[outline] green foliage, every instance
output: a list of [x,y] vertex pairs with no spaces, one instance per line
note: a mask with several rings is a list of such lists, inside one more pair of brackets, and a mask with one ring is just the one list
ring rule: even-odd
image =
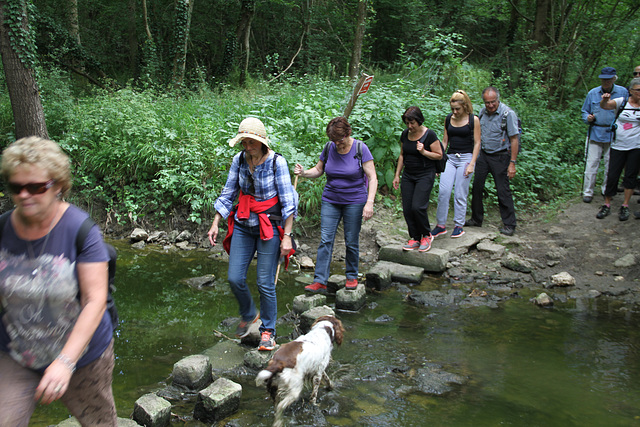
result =
[[[99,90],[87,97],[76,98],[69,88],[71,83],[64,73],[56,72],[42,80],[43,96],[51,138],[59,142],[72,158],[74,169],[74,196],[83,205],[102,210],[114,221],[136,224],[169,224],[173,216],[180,215],[196,224],[210,221],[213,211],[213,203],[224,185],[232,156],[238,152],[238,147],[230,148],[226,142],[236,134],[240,120],[251,115],[258,117],[265,123],[273,148],[287,159],[291,171],[297,162],[308,168],[316,164],[326,141],[325,128],[330,119],[342,114],[353,88],[346,79],[328,80],[315,77],[291,78],[269,85],[257,80],[250,81],[245,90],[222,87],[214,93],[201,86],[197,92],[182,92],[179,98],[153,90],[136,90],[129,87],[114,93]],[[585,127],[579,119],[578,105],[573,109],[550,109],[544,103],[545,91],[538,73],[528,73],[526,85],[510,93],[499,80],[494,83],[503,89],[501,100],[516,110],[522,121],[524,130],[517,174],[512,186],[518,210],[534,209],[542,203],[574,193],[579,185]],[[365,141],[373,154],[382,195],[396,192],[391,187],[400,147],[399,136],[404,127],[400,117],[408,106],[417,105],[423,111],[425,122],[441,139],[445,115],[449,112],[448,93],[440,95],[424,93],[422,79],[412,80],[394,75],[378,75],[368,93],[360,97],[350,117],[354,137]],[[313,180],[301,178],[298,183],[301,219],[318,220],[324,178]],[[487,182],[488,205],[496,202],[493,183],[490,178]],[[395,197],[384,197],[378,201],[400,210]],[[469,93],[475,105],[481,105],[480,90]],[[3,111],[8,108],[8,98],[0,99]],[[482,75],[469,66],[469,74]],[[431,201],[436,202],[437,192],[434,188]]]

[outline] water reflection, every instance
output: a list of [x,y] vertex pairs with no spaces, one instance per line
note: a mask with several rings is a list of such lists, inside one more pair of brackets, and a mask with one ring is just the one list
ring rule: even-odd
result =
[[[628,314],[618,314],[604,299],[573,301],[553,309],[542,309],[529,303],[527,298],[509,300],[498,309],[445,307],[429,308],[410,305],[396,289],[381,293],[368,295],[368,305],[358,314],[338,314],[347,329],[343,346],[336,349],[329,373],[338,386],[334,391],[321,390],[319,397],[321,415],[329,425],[405,426],[442,425],[468,426],[519,425],[559,426],[578,425],[640,425],[640,373],[638,317]],[[225,282],[226,265],[210,259],[206,252],[188,252],[133,251],[120,244],[116,297],[122,321],[116,342],[116,365],[114,389],[119,416],[130,417],[136,399],[144,393],[156,390],[165,384],[175,362],[188,355],[200,352],[218,342],[211,330],[218,329],[231,335],[234,328],[219,325],[224,318],[237,316],[237,305]],[[266,426],[271,424],[273,411],[266,392],[255,387],[253,374],[231,379],[243,385],[243,394],[240,412],[234,416],[236,425]],[[421,369],[433,363],[468,380],[443,397],[420,393],[414,386]],[[294,296],[302,292],[302,286],[296,285],[292,274],[281,271],[282,283],[278,285],[279,315],[285,314]],[[67,415],[62,406],[39,407],[31,424],[37,427],[58,422]],[[212,273],[218,278],[215,288],[197,291],[181,283],[180,279],[202,275]],[[445,284],[439,279],[431,279],[418,286],[421,290],[442,288]],[[293,407],[313,420],[314,412],[302,404]],[[286,334],[289,329],[279,326],[279,334]],[[337,264],[334,273],[341,273]]]

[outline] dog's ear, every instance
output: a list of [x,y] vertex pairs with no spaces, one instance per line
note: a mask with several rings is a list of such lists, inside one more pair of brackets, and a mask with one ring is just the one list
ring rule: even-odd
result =
[[334,340],[337,345],[341,345],[343,340],[344,332],[344,328],[341,321],[337,318],[333,318],[332,322],[334,326]]

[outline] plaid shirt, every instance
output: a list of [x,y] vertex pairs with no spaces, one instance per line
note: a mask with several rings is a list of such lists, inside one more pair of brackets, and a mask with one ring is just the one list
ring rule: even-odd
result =
[[[276,160],[275,173],[273,164],[275,153],[271,152],[263,163],[255,167],[254,173],[252,175],[245,159],[240,165],[240,157],[245,155],[243,151],[234,156],[225,186],[214,205],[216,210],[223,218],[227,218],[232,209],[240,190],[247,194],[253,194],[258,201],[263,201],[278,196],[281,207],[281,214],[283,222],[291,215],[297,216],[298,196],[292,185],[288,165],[283,156],[277,155]],[[247,226],[259,226],[258,215],[252,212],[249,219],[240,223]],[[235,221],[239,222],[236,215]]]

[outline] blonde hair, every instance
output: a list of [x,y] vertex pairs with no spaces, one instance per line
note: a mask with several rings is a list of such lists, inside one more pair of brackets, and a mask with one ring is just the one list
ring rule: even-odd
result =
[[462,90],[456,90],[452,95],[449,102],[460,102],[466,114],[473,114],[473,107],[470,98],[466,92]]
[[16,168],[24,164],[32,165],[43,169],[47,171],[51,177],[61,189],[61,195],[66,196],[71,188],[70,160],[57,143],[50,140],[34,136],[18,139],[3,150],[0,172],[6,183],[14,173]]

